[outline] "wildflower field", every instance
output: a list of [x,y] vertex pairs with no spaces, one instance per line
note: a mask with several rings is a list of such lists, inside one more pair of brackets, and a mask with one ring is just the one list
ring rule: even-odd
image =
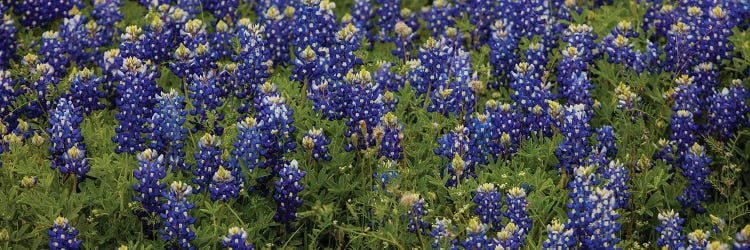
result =
[[750,0],[167,0],[0,0],[0,236],[0,249],[588,249],[750,249],[750,45]]

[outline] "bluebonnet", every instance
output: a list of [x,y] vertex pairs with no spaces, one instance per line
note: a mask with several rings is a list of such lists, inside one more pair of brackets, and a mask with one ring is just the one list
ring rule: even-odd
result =
[[670,140],[672,140],[676,145],[676,153],[677,158],[675,162],[679,164],[690,149],[691,146],[696,142],[696,138],[695,134],[698,128],[694,121],[694,115],[689,111],[683,109],[677,111],[672,115]]
[[516,153],[521,141],[521,124],[519,121],[519,116],[516,109],[513,105],[505,103],[500,103],[493,100],[488,100],[485,105],[485,113],[490,121],[494,130],[493,134],[495,138],[494,146],[491,147],[493,156],[496,161],[498,156],[506,160]]
[[[195,116],[195,121],[191,121],[195,126],[192,132],[195,132],[199,130],[205,130],[206,128],[213,127],[212,132],[219,136],[223,134],[223,128],[218,123],[223,120],[223,115],[216,110],[223,105],[223,91],[212,70],[201,74],[195,74],[191,76],[191,83],[188,87],[189,91],[188,97],[191,101],[194,108],[189,111],[190,115]],[[212,126],[209,124],[203,123],[209,120],[213,120]]]
[[411,56],[412,47],[413,47],[412,43],[415,38],[415,34],[411,28],[405,23],[399,20],[394,27],[396,36],[394,42],[396,45],[396,49],[392,51],[392,54],[401,58],[405,63]]
[[[292,34],[294,39],[291,43],[295,46],[294,52],[299,59],[308,46],[314,51],[317,51],[321,48],[325,47],[326,36],[324,27],[327,23],[324,23],[324,10],[320,7],[328,7],[322,5],[321,0],[303,0],[305,1],[300,1],[294,22],[295,29],[294,29]],[[299,82],[303,77],[294,77]]]
[[[496,80],[491,86],[498,89],[502,84],[511,79],[511,73],[515,66],[520,60],[519,55],[515,52],[518,48],[518,40],[512,30],[512,26],[505,20],[497,20],[491,27],[492,31],[491,36],[488,40],[488,45],[490,49],[490,63],[493,67],[492,73]],[[527,55],[527,61],[530,59]]]
[[153,129],[149,138],[151,142],[149,147],[166,156],[166,167],[172,169],[172,171],[183,170],[188,170],[189,166],[184,162],[185,153],[183,149],[187,136],[188,130],[182,126],[186,119],[185,102],[185,98],[172,88],[169,93],[163,92],[157,97],[158,103],[150,120],[151,125]]
[[123,4],[122,0],[93,0],[93,9],[91,12],[91,16],[95,21],[99,28],[100,26],[99,34],[102,41],[106,41],[106,43],[101,45],[109,45],[113,39],[116,29],[115,24],[123,19],[123,14],[119,11]]
[[219,66],[220,70],[217,74],[218,79],[217,80],[220,87],[220,95],[226,98],[235,93],[237,85],[235,84],[241,81],[239,77],[240,77],[239,67],[237,63],[232,62],[222,63],[220,61]]
[[612,126],[606,125],[596,130],[596,138],[597,142],[594,147],[591,153],[591,160],[595,162],[599,163],[600,166],[605,166],[609,164],[611,160],[615,158],[618,152],[618,148],[615,144],[616,139],[616,135]]
[[120,42],[119,47],[122,58],[134,57],[147,59],[145,36],[141,27],[135,25],[131,25],[126,27],[124,32],[120,36]]
[[403,145],[403,124],[399,123],[397,118],[393,113],[389,112],[381,117],[379,125],[373,130],[374,136],[380,145],[380,155],[384,156],[392,160],[396,161],[404,158]]
[[77,239],[78,234],[78,230],[71,226],[66,218],[62,217],[57,217],[54,222],[51,229],[47,232],[50,239],[47,245],[53,250],[62,250],[64,249],[75,250],[79,249],[82,242],[82,240]]
[[221,140],[218,136],[208,133],[200,138],[197,146],[198,152],[194,153],[194,156],[196,160],[196,167],[192,172],[194,176],[192,182],[198,186],[194,191],[195,193],[199,193],[209,186],[209,184],[221,165],[225,164],[222,158]]
[[550,92],[550,86],[535,76],[536,72],[535,66],[525,62],[521,62],[515,66],[515,71],[511,73],[514,80],[509,84],[512,92],[511,98],[518,106],[521,111],[522,119],[522,126],[529,128],[523,135],[524,137],[535,136],[551,136],[552,132],[551,128],[552,124],[551,118],[548,114],[549,103],[546,101],[555,99],[555,95]]
[[657,246],[669,249],[682,249],[685,245],[684,241],[685,237],[682,233],[682,225],[684,221],[677,212],[671,210],[667,211],[663,211],[658,214],[658,218],[661,224],[655,228],[660,235],[657,241]]
[[120,52],[119,48],[113,48],[115,49],[108,50],[103,53],[103,57],[99,61],[99,65],[101,68],[103,76],[102,83],[106,98],[111,104],[109,108],[113,108],[118,97],[116,91],[116,87],[119,81],[120,81],[120,77],[118,73],[121,68],[124,58],[120,56]]
[[36,129],[33,128],[32,125],[25,121],[21,119],[17,119],[16,123],[17,123],[15,129],[13,129],[12,133],[19,137],[21,139],[28,139],[30,138],[37,133]]
[[22,180],[20,181],[19,186],[21,188],[26,189],[30,189],[34,188],[38,181],[39,180],[35,177],[37,176],[24,176]]
[[76,62],[80,66],[88,59],[85,53],[84,48],[87,42],[88,30],[85,28],[88,21],[88,18],[82,15],[78,8],[74,6],[66,15],[59,27],[59,36],[62,41],[64,41],[63,46],[64,46],[61,52],[67,53],[69,57],[68,60]]
[[[414,40],[418,40],[421,36],[415,31],[419,31],[421,26],[418,19],[417,14],[410,9],[408,8],[401,8],[399,17],[396,22],[396,23],[401,22],[403,22],[414,31]],[[395,30],[395,25],[394,27],[394,32]]]
[[167,28],[164,23],[159,17],[154,15],[150,24],[146,26],[142,41],[143,50],[142,59],[150,59],[157,63],[170,59],[170,52],[175,46],[172,37],[173,37],[172,30]]
[[473,157],[473,161],[478,164],[487,165],[490,161],[490,157],[496,157],[495,153],[499,151],[499,149],[494,148],[498,146],[497,141],[500,135],[497,134],[497,130],[495,129],[490,117],[485,114],[475,113],[470,119],[466,121],[467,125],[470,131],[471,143],[471,149]]
[[426,207],[427,205],[424,200],[419,194],[410,192],[405,192],[400,196],[399,202],[402,206],[406,208],[406,213],[401,217],[408,222],[407,231],[412,233],[421,234],[427,234],[430,224],[423,221],[423,217],[425,216],[426,212]]
[[631,122],[635,122],[636,118],[640,115],[641,103],[640,105],[641,98],[639,95],[631,90],[630,86],[620,82],[614,91],[617,101],[617,109],[621,110],[629,114],[631,118]]
[[625,70],[633,70],[638,73],[641,73],[644,68],[639,62],[642,58],[634,51],[633,44],[629,40],[629,38],[621,34],[614,36],[611,34],[606,36],[602,42],[603,51],[606,51],[608,56],[607,61],[610,63],[614,63],[621,64]]
[[259,156],[266,154],[261,142],[262,136],[261,131],[255,119],[256,118],[248,117],[237,123],[238,132],[236,141],[233,144],[233,148],[231,152],[232,156],[236,160],[242,165],[244,165],[251,175],[255,168],[261,166]]
[[66,75],[70,60],[70,54],[62,40],[58,31],[47,31],[42,34],[42,42],[38,53],[41,57],[41,62],[49,64],[54,70],[53,72],[55,76],[62,77]]
[[210,11],[215,18],[220,21],[230,22],[228,23],[235,22],[238,18],[239,14],[237,11],[241,0],[203,0],[202,3],[203,9]]
[[219,166],[217,170],[213,175],[208,186],[209,187],[210,197],[212,201],[221,200],[219,201],[225,202],[230,199],[238,197],[244,183],[244,179],[241,167],[234,158],[231,158],[225,161],[223,166]]
[[297,57],[292,63],[294,66],[290,80],[301,82],[303,94],[310,88],[316,84],[319,84],[322,79],[318,79],[323,75],[324,71],[323,66],[328,59],[328,54],[326,50],[315,51],[310,45],[303,49],[299,48],[296,49],[297,53]]
[[443,40],[437,40],[430,37],[420,48],[418,54],[420,65],[418,73],[422,81],[413,82],[411,86],[415,88],[417,95],[421,95],[425,93],[430,93],[432,90],[437,89],[440,82],[440,77],[444,74],[448,74],[448,66],[444,63],[448,61],[450,56]]
[[[527,195],[525,189],[518,187],[512,187],[508,192],[505,199],[505,202],[508,208],[507,212],[503,212],[503,215],[508,218],[510,222],[514,224],[519,229],[519,234],[523,237],[531,232],[532,222],[532,218],[529,217],[527,210],[528,203],[526,199]],[[524,245],[524,238],[521,238],[520,242],[517,242],[521,245]]]
[[604,188],[597,188],[587,199],[587,205],[585,217],[588,222],[584,229],[586,236],[579,238],[582,245],[597,249],[619,249],[614,246],[621,240],[617,237],[620,230],[619,215],[615,210],[617,207],[617,202],[612,190]]
[[512,222],[510,222],[496,234],[496,238],[492,240],[492,244],[490,248],[494,247],[496,249],[520,249],[525,243],[525,235],[527,232],[517,226]]
[[[599,184],[599,180],[595,174],[595,167],[591,166],[587,167],[583,166],[578,166],[572,174],[572,181],[568,182],[569,196],[572,200],[567,204],[569,221],[565,227],[573,230],[573,238],[574,242],[582,242],[586,237],[593,236],[587,234],[586,228],[597,219],[589,214],[594,211],[593,203],[588,198],[595,195],[595,186]],[[615,205],[613,201],[611,205]]]
[[477,88],[482,87],[482,83],[479,79],[477,72],[472,71],[471,59],[468,53],[459,48],[459,52],[450,58],[449,63],[451,66],[446,74],[441,74],[437,82],[433,86],[434,90],[429,94],[432,102],[426,109],[431,112],[438,112],[446,116],[452,113],[457,116],[463,113],[466,120],[474,110],[474,106],[477,100],[476,95]]
[[488,226],[480,221],[476,216],[469,221],[467,228],[467,238],[463,241],[461,243],[464,248],[468,250],[481,250],[488,249],[492,243],[492,239],[487,237]]
[[126,153],[133,154],[144,150],[147,139],[147,134],[151,132],[150,126],[148,126],[149,120],[153,114],[153,108],[157,102],[156,96],[161,90],[156,84],[155,80],[159,75],[154,66],[149,63],[149,61],[143,62],[139,59],[134,57],[129,57],[124,60],[121,70],[118,74],[121,80],[117,86],[117,91],[119,97],[116,103],[119,108],[119,113],[114,116],[118,121],[118,125],[114,131],[118,134],[111,139],[119,145],[115,149],[116,153]]
[[303,201],[299,195],[299,192],[303,190],[304,186],[300,182],[302,178],[306,175],[306,172],[299,169],[298,161],[292,160],[291,162],[283,164],[285,165],[278,170],[279,180],[275,181],[275,189],[276,191],[273,196],[277,204],[277,211],[273,218],[277,222],[288,225],[297,219],[297,210],[302,205]]
[[709,243],[708,241],[709,233],[704,231],[700,229],[696,229],[696,230],[688,234],[687,238],[688,240],[688,249],[703,249],[707,247]]
[[161,214],[163,210],[161,199],[166,185],[160,182],[166,177],[166,169],[164,165],[164,156],[151,149],[147,149],[137,155],[138,164],[138,169],[134,171],[134,176],[139,182],[131,188],[138,193],[131,199],[141,204],[143,210],[136,212],[142,221],[144,233],[148,234],[159,227],[158,224],[154,225],[149,224],[150,217],[154,217]]
[[244,228],[236,227],[230,227],[226,236],[222,237],[222,245],[228,249],[241,250],[252,250],[253,246],[248,238],[248,235]]
[[563,113],[563,117],[562,126],[560,130],[564,137],[563,141],[554,152],[559,161],[558,166],[561,173],[571,176],[575,168],[583,165],[591,150],[588,144],[588,139],[592,133],[591,128],[588,123],[591,119],[590,110],[583,104],[569,105]]
[[274,133],[262,133],[261,144],[265,150],[263,168],[271,168],[271,174],[257,179],[259,185],[263,185],[268,179],[281,171],[285,164],[283,160],[285,154],[296,151],[296,145],[294,133],[296,129],[294,125],[293,112],[285,102],[283,98],[274,96],[266,96],[262,102],[263,107],[258,110],[255,118],[259,125],[260,131],[274,131]]
[[514,20],[513,24],[515,29],[521,35],[518,37],[526,37],[530,39],[538,35],[542,35],[544,31],[544,28],[550,17],[549,14],[549,6],[544,1],[536,0],[522,0],[515,3],[515,6],[511,5],[514,10],[510,13]]
[[560,249],[573,249],[577,243],[577,239],[575,239],[573,233],[574,233],[573,229],[567,228],[564,223],[561,223],[556,219],[552,221],[552,223],[547,225],[547,239],[542,243],[543,249],[547,250]]
[[583,57],[584,53],[583,49],[575,48],[577,47],[568,46],[561,52],[562,56],[562,60],[558,66],[558,74],[559,90],[561,97],[565,98],[570,103],[577,103],[575,98],[579,91],[584,90],[586,96],[583,98],[589,98],[588,90],[593,89],[593,85],[589,84],[585,71],[586,73],[588,67],[586,62]]
[[699,213],[703,213],[707,210],[700,204],[711,197],[706,193],[711,189],[712,185],[707,179],[707,178],[711,171],[708,166],[711,162],[710,158],[706,156],[704,148],[697,143],[694,143],[686,154],[681,166],[683,171],[682,174],[688,181],[687,187],[683,190],[683,194],[677,198],[683,207],[688,208],[692,208]]
[[400,175],[393,169],[397,167],[397,163],[392,160],[386,159],[378,162],[377,168],[379,173],[373,173],[371,176],[373,180],[374,184],[371,189],[373,191],[378,191],[378,187],[381,191],[385,191],[388,193],[392,193],[400,187],[395,181]]
[[53,107],[52,100],[48,100],[47,95],[50,89],[55,90],[57,89],[57,85],[61,80],[56,76],[54,68],[49,64],[43,63],[41,64],[37,64],[31,68],[30,73],[32,74],[31,83],[27,92],[36,96],[36,101],[30,103],[25,107],[26,111],[26,116],[29,118],[34,118],[43,116],[45,112]]
[[[85,7],[85,4],[80,0],[29,0],[16,3],[14,7],[14,11],[20,18],[20,23],[25,26],[32,27],[32,28],[45,26],[55,19],[62,17],[74,6],[81,8]],[[49,8],[49,6],[56,6],[53,8]]]
[[501,210],[503,205],[502,202],[502,195],[492,183],[485,183],[478,186],[476,191],[471,192],[475,194],[472,200],[477,206],[474,210],[474,214],[478,216],[481,222],[488,225],[492,231],[500,230],[503,226],[501,223],[503,211]]
[[183,79],[198,71],[197,67],[196,56],[195,52],[191,50],[183,44],[180,44],[178,48],[175,51],[172,56],[173,62],[169,62],[168,66],[174,74],[178,77]]
[[432,7],[428,9],[422,13],[422,19],[427,23],[432,34],[433,37],[438,35],[447,28],[455,26],[454,14],[456,11],[451,3],[445,0],[437,0],[433,2]]
[[93,111],[103,109],[105,106],[98,100],[105,97],[105,93],[98,90],[102,78],[97,77],[92,71],[87,68],[84,68],[73,77],[70,84],[70,95],[69,99],[74,103],[76,107],[79,107],[84,114],[88,115]]
[[190,209],[194,208],[195,204],[188,201],[186,197],[193,193],[191,185],[176,181],[171,184],[169,191],[164,192],[163,196],[167,199],[167,203],[163,204],[161,217],[163,221],[164,227],[159,231],[162,236],[162,240],[173,248],[180,249],[197,249],[190,242],[195,239],[195,232],[189,227],[197,221],[189,215]]
[[728,39],[732,34],[732,29],[735,25],[729,19],[729,11],[721,7],[721,5],[717,5],[709,10],[707,10],[708,14],[704,20],[705,24],[695,27],[697,35],[698,44],[696,50],[698,60],[704,62],[708,61],[720,65],[722,61],[731,59],[734,48],[733,43]]
[[352,22],[353,24],[365,33],[367,39],[370,44],[374,43],[374,36],[373,32],[374,24],[373,20],[375,17],[375,13],[373,10],[373,6],[370,0],[355,0],[351,10]]
[[292,19],[294,15],[294,8],[290,6],[287,6],[283,13],[275,6],[270,6],[264,13],[262,18],[266,31],[266,35],[267,47],[271,55],[270,57],[274,64],[285,64],[289,62],[289,38],[294,22]]
[[730,88],[715,89],[713,93],[708,97],[707,102],[708,103],[707,122],[709,132],[716,135],[723,139],[733,138],[735,134],[740,128],[749,123],[745,115],[750,112],[750,108],[744,103],[750,94],[743,87],[740,80],[733,80]]
[[390,41],[390,32],[394,30],[395,24],[397,23],[400,12],[401,6],[401,0],[376,0],[376,3],[380,5],[376,8],[376,12],[378,19],[374,22],[378,28],[378,32],[376,37],[382,42]]
[[683,74],[676,78],[675,81],[678,85],[673,90],[674,92],[670,95],[674,102],[672,106],[672,110],[676,112],[680,110],[686,110],[691,112],[695,116],[700,117],[702,113],[701,106],[700,108],[701,102],[699,97],[700,91],[699,87],[696,85],[694,77],[691,77]]
[[608,165],[604,165],[604,169],[602,172],[602,178],[607,180],[606,184],[602,187],[612,191],[616,204],[615,203],[616,208],[628,208],[631,195],[629,190],[630,188],[628,184],[627,184],[630,179],[629,170],[625,168],[623,164],[616,160],[614,161],[610,161]]
[[329,59],[328,63],[330,64],[326,74],[332,81],[339,81],[344,78],[345,75],[357,65],[362,64],[361,60],[355,56],[354,52],[358,50],[360,45],[360,32],[357,27],[352,24],[348,24],[340,29],[335,35],[335,39],[329,50]]
[[349,130],[343,134],[350,139],[348,143],[345,147],[345,151],[362,150],[375,146],[376,141],[373,135],[373,130],[377,125],[384,112],[380,88],[373,80],[369,72],[364,69],[356,74],[351,72],[345,77],[349,83],[345,93],[350,99],[345,102],[344,113]]
[[438,148],[434,149],[434,153],[443,159],[447,159],[449,162],[441,171],[441,177],[444,176],[446,170],[450,176],[446,183],[446,187],[453,187],[460,183],[463,179],[471,177],[471,178],[475,177],[474,168],[475,163],[471,161],[470,148],[470,136],[468,128],[465,127],[459,124],[456,128],[441,137],[437,140],[438,144]]
[[239,113],[243,113],[247,112],[249,108],[247,98],[254,98],[261,85],[265,83],[269,75],[270,62],[269,51],[266,47],[266,41],[263,37],[265,27],[258,24],[251,24],[248,19],[241,19],[238,30],[238,37],[240,44],[239,54],[234,60],[239,61],[237,73],[240,81],[234,85],[234,95],[244,101],[238,109]]
[[736,233],[735,239],[733,243],[733,249],[736,250],[745,250],[750,249],[750,225],[746,225],[746,226]]
[[22,90],[18,90],[14,89],[17,82],[12,78],[10,71],[0,69],[0,123],[8,123],[7,125],[12,128],[14,124],[10,124],[15,121],[15,114],[13,114],[18,112],[13,112],[12,105],[15,100],[16,96],[22,94]]
[[72,174],[76,176],[79,182],[83,180],[90,168],[85,154],[86,149],[81,132],[78,126],[83,119],[81,112],[71,101],[61,98],[58,103],[54,111],[51,112],[50,119],[51,126],[47,129],[47,133],[51,135],[49,140],[52,144],[49,150],[50,154],[54,157],[51,166],[52,170],[58,168],[62,175]]
[[703,106],[706,102],[705,98],[710,94],[710,92],[720,84],[719,79],[719,71],[714,63],[706,62],[702,62],[698,64],[689,72],[689,76],[692,77],[695,84],[696,91],[696,95],[699,97],[698,101]]
[[[471,33],[472,42],[471,43],[473,49],[477,49],[486,43],[488,39],[492,36],[491,32],[492,21],[495,20],[496,14],[493,12],[497,10],[495,7],[496,2],[492,1],[482,1],[477,0],[473,1],[466,1],[463,7],[465,10],[470,22],[476,28]],[[456,3],[461,7],[461,2]]]
[[454,250],[459,249],[457,245],[458,241],[455,239],[456,235],[451,231],[455,230],[455,226],[452,225],[451,220],[446,218],[442,219],[437,219],[432,225],[432,230],[429,235],[434,239],[431,245],[433,249],[447,249]]
[[664,48],[666,56],[663,66],[665,71],[669,71],[674,73],[681,72],[686,72],[696,64],[693,60],[697,49],[696,47],[698,43],[693,27],[681,21],[678,21],[672,25],[667,35],[667,43]]
[[318,161],[322,160],[326,161],[330,161],[332,157],[328,152],[329,150],[328,146],[331,142],[331,139],[326,138],[324,133],[322,129],[316,129],[314,128],[309,130],[302,140],[302,149],[310,155],[314,160]]
[[0,67],[4,68],[9,66],[11,60],[16,58],[15,54],[16,50],[16,34],[18,30],[15,26],[14,21],[10,15],[2,13],[5,11],[0,11],[3,16],[0,25]]
[[177,0],[177,7],[192,15],[197,15],[198,13],[199,15],[202,10],[202,1],[200,0]]
[[236,36],[232,34],[235,31],[229,27],[224,21],[219,20],[215,26],[216,32],[210,35],[210,41],[215,50],[220,58],[230,58],[234,53],[234,49],[232,39]]
[[588,63],[589,64],[593,62],[593,59],[597,58],[596,50],[597,46],[594,42],[595,39],[596,41],[597,35],[593,33],[593,28],[585,24],[581,24],[577,25],[572,25],[567,28],[563,33],[562,37],[564,41],[568,43],[568,48],[576,48],[578,52],[578,55],[584,63]]
[[[549,48],[547,48],[545,44],[540,42],[531,42],[528,47],[523,53],[525,57],[525,61],[530,64],[536,66],[533,76],[536,78],[542,78],[546,70],[547,65],[549,61],[549,57],[547,56]],[[511,70],[514,69],[515,64],[511,66]],[[515,62],[517,63],[520,61],[516,58]],[[565,53],[565,50],[561,51]]]
[[[333,10],[335,9],[336,3],[329,0],[321,0],[319,6],[319,10],[316,14],[315,19],[319,26],[315,32],[315,34],[318,38],[321,46],[328,48],[330,48],[334,43],[338,25],[336,20],[337,18]],[[359,40],[357,38],[357,43]]]
[[402,76],[390,71],[393,65],[391,62],[383,61],[378,61],[376,64],[377,70],[373,74],[373,78],[375,82],[378,86],[382,87],[389,91],[395,92],[400,90],[405,85],[405,80]]

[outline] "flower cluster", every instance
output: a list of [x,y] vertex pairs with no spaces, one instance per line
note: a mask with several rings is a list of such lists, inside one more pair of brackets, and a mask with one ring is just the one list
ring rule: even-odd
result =
[[561,173],[572,175],[574,169],[578,166],[582,166],[589,154],[591,150],[588,144],[588,139],[592,133],[591,129],[588,123],[591,119],[590,112],[584,104],[577,104],[567,107],[563,113],[563,120],[560,132],[565,136],[563,141],[556,150],[555,153],[559,160],[558,168]]
[[407,209],[406,215],[405,213],[402,218],[408,222],[407,231],[418,234],[424,234],[428,233],[429,224],[423,221],[422,217],[423,218],[426,213],[426,204],[423,198],[419,194],[410,192],[406,192],[402,194],[399,200],[400,204]]
[[236,227],[229,228],[226,236],[222,237],[222,245],[228,249],[241,250],[252,250],[254,245],[250,243],[247,233],[244,228]]
[[59,169],[60,173],[64,175],[69,174],[75,175],[79,182],[83,180],[90,167],[86,158],[86,149],[79,126],[83,119],[81,112],[71,101],[61,98],[58,103],[55,109],[50,116],[50,122],[51,126],[47,129],[47,133],[51,135],[49,140],[52,144],[48,150],[53,157],[51,169]]
[[86,67],[74,76],[71,82],[70,92],[71,92],[69,99],[73,101],[74,105],[81,108],[83,113],[87,115],[93,111],[103,109],[105,106],[98,100],[105,97],[104,92],[99,91],[98,88],[101,82],[101,78],[95,76],[91,70]]
[[502,228],[501,219],[502,197],[501,193],[498,192],[494,184],[490,183],[486,183],[478,186],[474,194],[473,202],[478,205],[474,210],[474,214],[478,216],[481,222],[490,226],[492,230],[498,230]]
[[683,190],[683,194],[677,198],[681,203],[683,207],[695,209],[698,213],[703,213],[707,210],[700,204],[710,198],[706,192],[713,186],[708,182],[707,178],[711,171],[707,166],[712,160],[706,156],[704,148],[697,143],[696,143],[691,146],[690,150],[686,153],[685,158],[682,162],[681,167],[683,171],[682,175],[688,179],[688,186]]
[[728,139],[733,137],[740,127],[749,124],[746,115],[750,111],[750,107],[744,102],[750,95],[743,87],[740,80],[733,80],[730,88],[723,88],[719,91],[717,88],[707,99],[708,107],[707,121],[708,129],[711,134],[715,134],[724,139]]
[[314,129],[309,130],[302,140],[302,148],[305,152],[309,152],[310,156],[315,160],[318,161],[322,160],[326,161],[330,161],[332,157],[328,152],[328,146],[331,142],[331,139],[326,138],[324,133],[322,129]]
[[160,88],[156,85],[156,79],[159,75],[154,66],[150,65],[148,61],[144,62],[137,58],[133,57],[124,59],[121,70],[118,74],[121,80],[117,86],[117,92],[119,96],[116,103],[119,108],[119,113],[114,116],[118,121],[118,125],[114,131],[118,134],[111,139],[119,145],[115,149],[115,153],[126,153],[133,154],[144,150],[147,139],[147,134],[151,132],[149,121],[153,114],[153,108],[157,103],[156,95],[161,92]]
[[185,102],[184,97],[179,95],[173,88],[169,92],[162,92],[157,98],[158,104],[150,121],[152,128],[152,133],[150,133],[150,138],[151,142],[149,147],[166,156],[166,167],[173,171],[190,169],[184,162],[185,153],[183,149],[187,136],[187,129],[182,126],[186,119]]
[[680,218],[679,213],[672,210],[668,211],[658,213],[658,218],[661,223],[656,229],[660,235],[658,240],[657,238],[657,245],[660,247],[665,247],[668,249],[680,249],[684,248],[684,244],[685,236],[682,235],[682,226],[684,219]]
[[457,245],[458,241],[455,239],[456,235],[455,235],[454,231],[456,227],[451,225],[451,219],[436,219],[436,222],[432,224],[432,230],[429,235],[434,239],[431,245],[433,249],[458,249]]
[[57,217],[54,222],[51,229],[47,232],[50,239],[48,245],[51,249],[56,250],[62,250],[67,249],[76,250],[80,248],[82,241],[76,238],[78,234],[78,230],[69,225],[68,219],[61,217]]
[[15,59],[16,45],[16,34],[18,30],[15,26],[14,21],[10,15],[4,14],[4,10],[0,9],[0,14],[4,15],[0,23],[0,67],[4,68],[10,66],[10,60]]
[[195,239],[195,232],[189,227],[196,222],[196,219],[190,216],[189,212],[196,204],[190,203],[187,198],[193,191],[191,185],[178,181],[171,183],[170,191],[164,192],[163,196],[167,199],[167,203],[163,204],[161,217],[163,221],[164,227],[159,231],[162,236],[162,240],[176,248],[181,249],[197,249],[190,242]]
[[133,197],[133,201],[139,202],[143,210],[136,212],[142,221],[144,233],[149,233],[158,227],[158,225],[149,225],[148,221],[150,217],[154,217],[162,213],[162,203],[161,199],[166,185],[160,182],[166,177],[166,169],[164,165],[164,156],[151,149],[147,149],[137,155],[139,169],[134,171],[134,177],[138,180],[138,184],[132,187],[138,194]]
[[208,133],[201,137],[198,143],[198,152],[194,154],[196,161],[196,167],[192,172],[194,176],[193,181],[197,186],[194,193],[199,193],[209,186],[210,182],[214,179],[215,174],[223,164],[222,156],[223,152],[220,147],[222,142],[220,138],[216,136]]
[[453,187],[460,183],[463,179],[470,178],[474,178],[476,175],[474,168],[475,164],[472,160],[472,156],[470,152],[470,136],[468,128],[467,128],[462,125],[458,125],[455,129],[444,135],[438,140],[439,147],[433,150],[435,154],[441,156],[441,159],[446,159],[450,161],[441,171],[441,177],[443,177],[447,169],[447,175],[450,175],[445,185],[448,187]]
[[237,198],[244,182],[241,166],[236,163],[235,159],[231,159],[223,163],[227,168],[223,166],[219,166],[215,173],[213,175],[208,186],[211,200],[214,201],[219,200],[225,202],[232,198]]
[[303,190],[304,186],[300,182],[302,178],[306,175],[306,172],[299,169],[299,163],[295,160],[290,161],[292,162],[287,163],[280,169],[278,174],[280,178],[275,182],[276,192],[273,196],[277,203],[277,211],[273,218],[277,222],[288,225],[297,219],[297,209],[302,205],[303,201],[299,196],[299,192]]

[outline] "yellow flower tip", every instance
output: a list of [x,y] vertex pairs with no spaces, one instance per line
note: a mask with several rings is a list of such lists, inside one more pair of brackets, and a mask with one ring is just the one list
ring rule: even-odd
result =
[[294,17],[295,13],[295,8],[291,6],[287,6],[284,11],[284,16],[288,18],[290,18]]
[[68,223],[68,221],[65,217],[59,216],[54,220],[54,224],[58,226],[63,227]]

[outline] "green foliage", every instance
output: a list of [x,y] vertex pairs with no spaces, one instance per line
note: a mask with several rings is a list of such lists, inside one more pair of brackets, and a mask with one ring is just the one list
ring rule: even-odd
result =
[[[483,182],[496,183],[502,193],[524,183],[535,188],[528,195],[528,212],[534,223],[527,241],[527,249],[539,249],[546,238],[546,224],[554,219],[567,220],[567,180],[557,173],[555,150],[563,138],[558,134],[551,138],[526,140],[511,161],[493,162],[479,171],[478,178],[449,189],[444,186],[446,179],[438,174],[447,161],[435,155],[436,139],[462,122],[457,118],[448,118],[426,111],[423,99],[417,98],[409,85],[395,94],[400,100],[395,113],[404,124],[404,161],[391,167],[399,176],[386,191],[371,191],[374,181],[370,174],[387,170],[386,164],[372,152],[345,152],[344,121],[324,121],[313,111],[309,100],[300,100],[300,83],[289,81],[290,67],[277,66],[269,80],[277,86],[294,113],[297,141],[311,128],[322,128],[332,141],[329,150],[334,159],[329,162],[316,162],[300,149],[287,157],[298,161],[307,174],[302,183],[306,189],[300,193],[305,202],[298,215],[297,230],[289,232],[272,220],[275,208],[273,199],[243,190],[238,198],[227,203],[213,202],[205,195],[194,195],[187,199],[197,204],[190,214],[198,220],[194,227],[197,237],[194,243],[201,249],[217,249],[228,227],[243,226],[258,249],[332,248],[341,249],[429,249],[431,238],[408,233],[401,215],[407,210],[399,204],[398,196],[406,191],[422,194],[427,204],[426,223],[444,217],[452,219],[459,239],[466,236],[466,226],[473,215],[472,191]],[[17,144],[10,144],[10,152],[0,153],[0,231],[7,230],[10,238],[0,241],[0,249],[39,249],[47,247],[47,231],[57,216],[64,216],[78,229],[85,249],[95,249],[123,245],[138,249],[163,249],[164,245],[157,235],[143,235],[138,217],[133,214],[141,205],[132,201],[136,161],[134,156],[114,153],[115,110],[101,110],[88,115],[81,126],[91,167],[89,178],[80,184],[80,191],[76,191],[74,180],[51,170],[48,152],[49,140],[37,147],[27,139]],[[686,184],[680,172],[671,173],[669,164],[651,159],[659,139],[668,137],[671,109],[662,94],[674,85],[668,74],[636,74],[600,59],[591,69],[592,95],[600,104],[591,123],[592,129],[611,124],[617,133],[618,158],[630,171],[631,204],[629,209],[621,209],[620,247],[627,249],[639,248],[658,239],[655,230],[658,211],[681,208],[676,199]],[[726,241],[740,228],[750,222],[750,129],[745,128],[732,140],[724,142],[709,137],[704,139],[708,144],[707,151],[713,159],[710,179],[715,188],[710,192],[713,199],[706,207],[710,214],[685,214],[685,232],[712,227],[711,214],[726,220],[726,227],[710,239]],[[630,20],[638,27],[648,6],[630,1],[615,1],[614,5],[592,10],[586,9],[579,15],[574,15],[574,23],[587,23],[594,27],[600,39],[621,20]],[[726,63],[721,82],[742,76],[749,85],[744,71],[750,64],[750,33],[737,31],[732,38],[739,56]],[[621,82],[627,83],[644,100],[643,116],[631,121],[631,115],[616,110],[617,100],[612,90]],[[373,51],[362,49],[356,53],[364,63],[363,68],[373,71],[380,60],[396,62],[395,71],[401,73],[406,65],[390,53],[396,45],[377,43]],[[235,120],[248,115],[234,112],[240,101],[231,98],[218,110],[227,116],[221,124],[226,128],[222,148],[229,151],[237,132]],[[121,30],[130,25],[145,25],[147,10],[133,1],[126,1],[122,9],[126,20],[117,25]],[[473,64],[483,82],[490,82],[489,48],[485,46],[478,51],[471,51]],[[43,28],[20,31],[18,54],[34,53]],[[507,88],[480,91],[479,110],[489,98],[509,103],[511,94]],[[164,65],[160,65],[161,73],[158,83],[161,87],[178,89],[184,84]],[[187,164],[195,165],[196,140],[203,134],[190,134],[185,146]],[[69,89],[69,78],[64,78],[48,98],[56,98]],[[189,172],[168,173],[164,183],[192,178]],[[26,176],[37,176],[38,182],[32,189],[22,189],[18,184]],[[33,95],[21,95],[12,106],[17,109],[37,100]],[[351,8],[352,1],[341,1],[335,10],[339,18]],[[32,77],[19,65],[13,65],[13,77],[24,78]],[[473,28],[466,19],[456,22],[459,29],[467,35]],[[426,1],[404,1],[405,6],[417,12]],[[243,17],[255,17],[250,7],[244,6],[239,10]],[[28,121],[41,130],[48,126],[45,120]],[[633,41],[643,50],[646,33]],[[552,65],[561,60],[557,48],[550,59]],[[265,173],[256,171],[246,177],[249,181]],[[415,46],[422,44],[430,34],[425,31]],[[520,48],[525,48],[530,41],[524,40]]]

